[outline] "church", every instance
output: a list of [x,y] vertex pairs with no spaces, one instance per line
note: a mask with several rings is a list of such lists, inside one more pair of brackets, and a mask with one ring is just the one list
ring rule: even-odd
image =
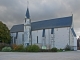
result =
[[58,18],[52,19],[43,20],[35,22],[31,22],[29,11],[29,9],[28,7],[26,13],[25,17],[24,24],[14,25],[10,30],[11,36],[12,38],[11,43],[13,44],[17,44],[18,45],[22,44],[25,46],[23,47],[30,45],[34,45],[34,44],[38,45],[41,49],[50,49],[54,47],[58,48],[59,50],[60,48],[63,49],[67,46],[65,45],[68,45],[72,48],[70,49],[77,50],[77,40],[75,32],[73,26],[73,15],[71,16]]

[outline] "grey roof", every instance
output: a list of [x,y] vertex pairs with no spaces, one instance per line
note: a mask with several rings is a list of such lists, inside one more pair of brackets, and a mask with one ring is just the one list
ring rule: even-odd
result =
[[[45,20],[40,21],[31,23],[31,27],[32,31],[34,30],[47,29],[61,27],[70,27],[72,24],[72,16],[68,16],[70,17],[65,17],[53,19]],[[10,32],[19,32],[24,31],[24,24],[19,24],[21,25],[15,25],[11,28]]]
[[45,29],[55,28],[60,27],[67,27],[72,25],[72,16],[70,16],[68,17],[58,18],[54,19],[46,20],[35,22],[34,22],[31,24],[32,28],[32,30],[36,30]]
[[11,28],[10,32],[23,32],[24,30],[24,24],[19,24],[21,25],[15,25]]

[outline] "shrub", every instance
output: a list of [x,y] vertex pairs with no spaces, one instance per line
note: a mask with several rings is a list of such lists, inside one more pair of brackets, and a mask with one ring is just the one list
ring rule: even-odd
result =
[[23,45],[17,45],[13,44],[12,47],[14,52],[15,51],[21,52],[25,51]]
[[69,45],[67,44],[65,48],[66,51],[70,51],[71,49]]
[[40,52],[51,52],[51,50],[49,49],[40,49]]
[[13,44],[12,47],[13,51],[17,50],[17,47],[19,47],[15,44]]
[[51,49],[52,52],[57,52],[59,50],[56,48],[57,47]]
[[0,50],[1,52],[2,48],[6,47],[10,47],[10,45],[5,43],[0,43]]
[[63,51],[64,50],[60,48],[59,50]]
[[2,49],[3,48],[5,47],[3,43],[0,43],[0,52]]
[[64,50],[60,48],[59,50],[58,48],[58,52],[62,52]]
[[30,45],[26,47],[25,46],[25,50],[28,52],[31,52],[32,50],[32,46]]
[[1,51],[6,52],[10,52],[12,50],[11,47],[5,47],[1,49],[3,50]]
[[39,52],[40,50],[39,46],[35,45],[32,45],[28,46],[25,48],[27,52]]

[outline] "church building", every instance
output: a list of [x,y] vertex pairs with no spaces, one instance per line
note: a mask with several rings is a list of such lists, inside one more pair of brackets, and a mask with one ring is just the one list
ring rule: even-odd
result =
[[13,44],[17,44],[18,45],[22,44],[25,46],[23,47],[30,45],[36,44],[37,45],[42,49],[50,49],[54,47],[58,48],[58,49],[62,48],[63,50],[66,46],[67,45],[68,45],[72,48],[70,49],[77,50],[77,40],[75,32],[73,26],[73,16],[64,17],[53,19],[42,20],[40,21],[35,22],[31,22],[29,11],[28,7],[27,9],[26,13],[25,17],[26,15],[24,22],[24,24],[15,25],[12,27],[10,31],[12,39],[11,43]]

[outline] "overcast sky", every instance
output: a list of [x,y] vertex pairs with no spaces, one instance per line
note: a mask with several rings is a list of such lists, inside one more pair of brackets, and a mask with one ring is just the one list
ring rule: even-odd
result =
[[[32,22],[37,21],[43,20],[46,19],[58,18],[62,17],[71,16],[73,12],[74,29],[78,37],[80,34],[80,20],[79,22],[80,18],[80,0],[29,0],[29,6],[30,14]],[[26,11],[27,7],[27,0],[0,0],[0,21],[1,21],[6,24],[9,28],[10,30],[12,26],[15,25],[19,24],[23,24]]]

